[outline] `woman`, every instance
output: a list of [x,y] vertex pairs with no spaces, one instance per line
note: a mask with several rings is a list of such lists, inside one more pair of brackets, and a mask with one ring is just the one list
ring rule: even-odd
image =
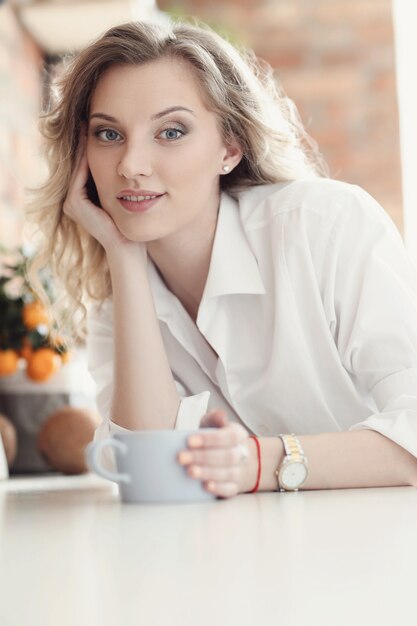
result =
[[123,430],[214,428],[202,437],[193,437],[178,458],[188,473],[220,498],[250,491],[367,487],[417,484],[417,285],[399,234],[381,207],[360,188],[327,179],[316,150],[303,130],[292,105],[274,86],[269,67],[261,66],[251,54],[238,51],[207,28],[181,24],[163,26],[135,23],[112,28],[77,57],[62,79],[59,100],[43,121],[52,171],[37,200],[36,218],[45,234],[45,247],[37,267],[50,260],[76,308],[82,307],[83,293],[93,300],[88,319],[89,364],[97,386],[97,401],[103,420],[96,437]]

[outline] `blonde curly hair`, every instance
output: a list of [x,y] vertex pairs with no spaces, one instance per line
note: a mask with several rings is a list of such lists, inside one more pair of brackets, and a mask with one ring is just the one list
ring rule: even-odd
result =
[[[102,74],[112,65],[138,65],[166,58],[177,58],[189,62],[206,98],[206,106],[216,114],[225,140],[237,139],[243,150],[243,158],[229,175],[220,177],[221,188],[232,195],[249,186],[289,181],[302,177],[327,176],[327,170],[315,143],[305,131],[292,101],[287,98],[274,77],[272,67],[256,58],[252,51],[237,48],[205,25],[186,23],[157,24],[134,22],[111,28],[74,58],[66,62],[51,88],[48,110],[41,117],[40,130],[45,139],[46,155],[49,166],[49,178],[37,191],[27,209],[28,219],[36,224],[41,238],[36,256],[28,269],[28,277],[38,295],[61,325],[65,323],[62,317],[63,304],[67,305],[65,319],[74,320],[78,316],[80,323],[73,330],[78,337],[85,335],[86,299],[102,302],[111,295],[111,282],[104,249],[98,242],[64,214],[63,207],[72,174],[81,128],[87,122],[92,94]],[[62,294],[57,302],[50,303],[38,279],[40,269],[50,267]],[[94,183],[90,179],[90,196],[99,203]]]

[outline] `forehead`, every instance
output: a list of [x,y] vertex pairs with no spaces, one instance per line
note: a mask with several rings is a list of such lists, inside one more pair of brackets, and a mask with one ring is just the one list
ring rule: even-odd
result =
[[193,108],[207,109],[203,92],[194,72],[192,65],[186,61],[173,58],[149,62],[141,65],[114,65],[107,69],[99,79],[91,97],[90,114],[98,107],[119,108],[124,109],[132,105],[144,111],[148,109],[153,113],[173,104]]

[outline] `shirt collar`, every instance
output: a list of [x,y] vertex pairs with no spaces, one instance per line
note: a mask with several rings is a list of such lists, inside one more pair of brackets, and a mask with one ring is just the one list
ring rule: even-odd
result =
[[203,295],[203,299],[213,298],[230,294],[265,294],[265,288],[262,281],[257,261],[246,236],[240,216],[239,205],[237,201],[223,191],[221,198],[216,229],[208,275]]
[[[201,302],[221,296],[235,294],[262,294],[266,293],[261,277],[257,261],[246,236],[240,216],[239,205],[237,201],[223,191],[221,196],[215,235],[208,274]],[[159,319],[168,320],[171,316],[173,307],[178,305],[177,299],[166,286],[150,258],[148,258],[148,273],[154,296],[156,311]]]

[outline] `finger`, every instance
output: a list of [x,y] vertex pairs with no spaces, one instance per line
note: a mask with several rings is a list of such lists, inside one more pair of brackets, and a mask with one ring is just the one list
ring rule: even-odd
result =
[[89,171],[88,163],[86,154],[85,153],[81,155],[80,160],[73,172],[67,194],[63,204],[63,212],[69,217],[82,225],[84,212],[81,208],[81,202],[86,202],[95,209],[98,208],[89,200],[87,190],[87,183]]
[[74,162],[73,170],[68,190],[77,189],[84,187],[88,176],[88,165],[86,151],[87,136],[85,131],[81,131],[79,135],[79,139]]
[[240,465],[243,461],[242,448],[243,442],[235,446],[229,446],[224,448],[204,449],[182,451],[178,456],[178,461],[183,465],[191,465],[193,464],[211,466],[219,466],[228,467],[236,465]]
[[189,436],[187,443],[189,447],[193,449],[198,448],[204,448],[227,447],[233,446],[243,442],[247,439],[248,434],[245,428],[239,424],[233,422],[224,427],[216,429],[195,435]]
[[87,136],[85,131],[81,130],[80,130],[76,152],[76,162],[79,162],[83,154],[84,154],[87,141]]
[[222,409],[214,409],[204,415],[200,422],[200,427],[221,427],[225,426],[228,422],[226,412]]
[[233,482],[238,483],[241,477],[241,468],[237,466],[221,467],[214,467],[195,465],[186,468],[187,475],[192,478],[204,481],[225,482]]
[[73,170],[71,179],[71,183],[78,168],[82,158],[85,152],[86,142],[87,138],[86,138],[85,134],[80,132],[73,162]]
[[229,498],[234,496],[239,493],[238,489],[238,485],[234,482],[222,482],[208,481],[207,483],[203,483],[203,486],[211,493],[221,498]]
[[73,190],[77,192],[81,191],[85,191],[85,187],[87,182],[89,170],[87,156],[85,148],[85,141],[83,141],[79,154],[77,156],[77,160],[76,165],[74,169],[72,181],[72,185]]

